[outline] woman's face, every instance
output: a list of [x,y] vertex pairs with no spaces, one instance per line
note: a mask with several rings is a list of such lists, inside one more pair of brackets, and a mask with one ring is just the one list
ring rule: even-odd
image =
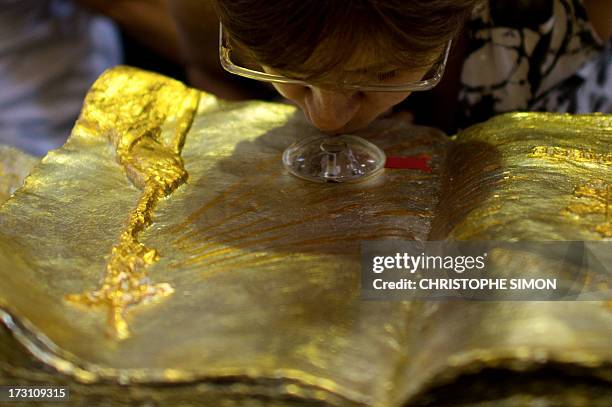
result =
[[[379,92],[352,90],[346,90],[334,85],[334,77],[339,84],[340,78],[355,77],[356,72],[361,77],[369,78],[379,84],[392,84],[411,82],[420,80],[430,68],[426,67],[408,71],[392,64],[384,62],[375,52],[370,52],[362,49],[341,67],[337,68],[337,72],[330,72],[325,75],[327,86],[311,85],[307,86],[273,83],[274,87],[281,95],[297,104],[304,112],[307,119],[317,128],[325,133],[332,134],[350,133],[366,127],[377,118],[385,114],[394,106],[410,95],[410,91],[398,92]],[[264,70],[269,73],[281,73],[269,67],[263,66]],[[313,71],[313,63],[307,63],[309,71]],[[437,49],[432,55],[440,55]],[[298,71],[293,77],[300,76]]]
[[281,95],[297,104],[303,111],[306,117],[313,126],[326,133],[333,134],[350,133],[366,127],[377,118],[387,112],[394,106],[409,96],[411,92],[378,92],[344,91],[336,89],[326,89],[322,87],[280,84],[273,85]]

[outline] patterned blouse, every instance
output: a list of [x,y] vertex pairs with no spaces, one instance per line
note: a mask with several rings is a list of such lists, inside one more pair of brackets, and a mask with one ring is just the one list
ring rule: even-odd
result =
[[485,120],[496,114],[511,111],[544,111],[578,113],[599,112],[612,113],[612,41],[603,42],[598,36],[589,22],[581,0],[490,0],[477,9],[468,25],[468,47],[461,75],[461,88],[459,96],[459,123],[461,128]]

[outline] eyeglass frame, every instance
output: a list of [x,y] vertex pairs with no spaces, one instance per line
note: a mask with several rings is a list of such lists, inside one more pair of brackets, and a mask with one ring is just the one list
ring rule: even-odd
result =
[[[219,25],[219,57],[221,65],[228,72],[243,77],[256,80],[275,83],[306,86],[309,87],[314,85],[306,81],[269,73],[257,71],[234,64],[230,59],[231,47],[223,43],[224,38],[222,22]],[[450,38],[442,55],[441,62],[436,72],[432,78],[413,82],[402,85],[356,85],[345,83],[339,86],[345,89],[365,91],[384,92],[427,91],[435,87],[441,80],[444,74],[452,45],[452,38]]]

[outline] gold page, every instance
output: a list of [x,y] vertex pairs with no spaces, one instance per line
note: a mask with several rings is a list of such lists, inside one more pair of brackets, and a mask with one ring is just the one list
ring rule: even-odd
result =
[[[612,222],[612,115],[570,115],[535,113],[517,113],[498,117],[460,133],[449,152],[446,164],[440,205],[432,229],[430,239],[470,240],[531,241],[571,240],[596,241],[609,240]],[[413,321],[413,329],[422,329],[413,346],[421,350],[406,363],[403,379],[399,379],[397,403],[421,395],[421,400],[457,403],[464,396],[464,402],[490,400],[491,405],[526,405],[530,403],[558,403],[562,405],[608,405],[611,396],[609,383],[612,379],[612,306],[606,302],[482,302],[448,301],[420,303],[419,321]],[[543,276],[561,276],[563,271],[555,260],[511,251],[499,259],[512,277],[520,276],[521,270],[537,270]],[[480,386],[442,387],[465,375],[476,375],[481,372],[482,376],[472,377],[471,383],[481,382]],[[497,378],[497,382],[486,382],[488,376]],[[498,376],[492,374],[490,369],[496,369]],[[552,370],[536,373],[547,367]]]
[[333,405],[386,405],[400,360],[410,353],[411,308],[408,302],[363,302],[359,300],[360,241],[370,239],[426,239],[437,202],[441,165],[448,140],[443,134],[390,121],[381,122],[371,138],[393,155],[428,154],[434,156],[432,174],[413,170],[391,170],[364,184],[319,185],[296,179],[282,168],[281,153],[293,140],[315,133],[292,106],[254,102],[225,105],[205,93],[199,96],[198,110],[189,128],[180,123],[190,113],[192,91],[166,78],[121,67],[103,75],[90,92],[80,119],[65,147],[49,154],[27,180],[25,186],[0,208],[0,304],[22,344],[60,372],[83,382],[116,381],[134,383],[203,381],[210,384],[221,381],[227,394],[328,402]]
[[[0,335],[0,359],[6,358],[3,381],[67,380],[77,401],[91,402],[96,396],[128,404],[153,399],[161,403],[201,401],[212,405],[402,405],[406,402],[446,401],[452,405],[474,402],[469,397],[496,403],[592,401],[606,400],[602,384],[609,383],[611,309],[604,303],[553,303],[359,302],[359,242],[365,240],[404,239],[605,240],[609,197],[598,192],[609,179],[610,116],[507,115],[466,131],[452,144],[441,134],[389,120],[380,121],[368,137],[391,155],[432,154],[432,174],[411,170],[386,170],[382,176],[361,184],[319,185],[299,180],[284,172],[279,155],[293,140],[315,133],[292,106],[255,102],[225,104],[203,93],[194,104],[192,91],[163,77],[121,67],[102,77],[90,92],[81,118],[66,146],[46,157],[15,195],[0,210],[0,314],[15,338]],[[506,374],[506,386],[479,385],[489,369],[526,374],[548,365],[556,365],[564,374],[533,390],[517,384]],[[18,343],[63,375],[51,375],[9,350]],[[187,387],[154,387],[159,383],[199,382]],[[130,393],[112,386],[118,382],[132,385]],[[472,377],[472,387],[459,384],[464,376]]]

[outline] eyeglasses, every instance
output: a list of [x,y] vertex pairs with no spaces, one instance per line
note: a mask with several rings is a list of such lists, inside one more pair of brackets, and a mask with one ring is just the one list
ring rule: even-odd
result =
[[[400,68],[384,72],[378,72],[368,77],[361,72],[359,79],[337,81],[334,86],[346,89],[365,91],[388,92],[426,91],[431,89],[439,83],[444,73],[453,39],[449,39],[442,54],[422,78],[416,81],[408,79],[414,76],[414,71]],[[236,75],[260,81],[306,86],[312,86],[312,83],[303,80],[282,75],[265,72],[262,66],[247,58],[241,59],[232,53],[232,48],[230,40],[223,30],[222,24],[219,26],[219,51],[220,63],[225,70]]]

